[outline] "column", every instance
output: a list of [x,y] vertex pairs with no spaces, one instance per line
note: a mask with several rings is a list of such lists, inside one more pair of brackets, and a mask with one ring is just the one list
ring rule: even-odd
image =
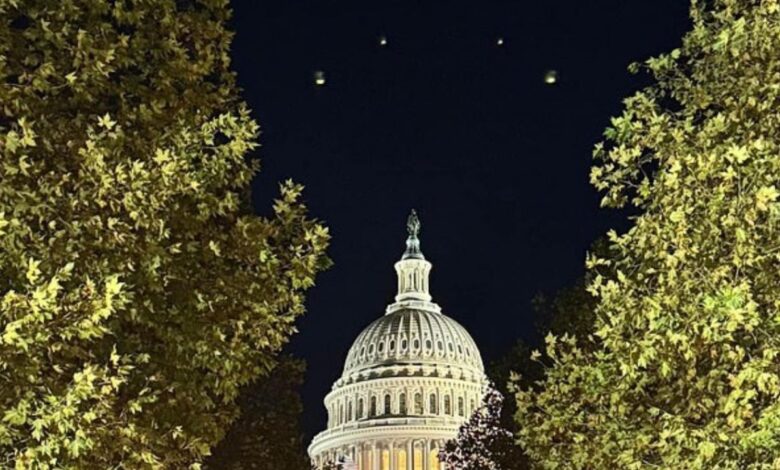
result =
[[389,444],[390,459],[389,460],[390,470],[396,470],[396,463],[395,448],[394,443],[392,440]]
[[407,441],[407,460],[406,458],[407,465],[407,469],[405,470],[414,470],[414,456],[413,451],[414,453],[414,448],[412,440],[411,439]]
[[372,467],[373,470],[380,470],[380,457],[377,445],[375,441],[372,445],[372,458],[373,462]]
[[430,444],[428,440],[424,440],[423,453],[423,470],[430,470]]

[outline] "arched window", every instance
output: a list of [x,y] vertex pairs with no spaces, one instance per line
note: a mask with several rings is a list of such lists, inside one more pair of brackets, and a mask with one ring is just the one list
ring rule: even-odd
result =
[[357,419],[361,419],[363,418],[363,414],[364,404],[363,398],[358,399],[357,414]]
[[376,396],[372,396],[371,398],[370,405],[369,416],[372,417],[376,416],[377,412],[377,400]]
[[445,395],[444,400],[444,414],[446,415],[450,415],[452,414],[450,397],[449,395]]
[[437,402],[435,393],[430,395],[429,411],[432,415],[437,413]]
[[343,424],[344,420],[344,407],[343,403],[339,405],[339,412],[338,425]]
[[399,397],[399,413],[404,416],[407,412],[406,399],[406,397],[405,393],[401,393]]
[[422,394],[418,393],[416,393],[414,397],[414,413],[419,415],[423,414],[423,401]]
[[428,351],[432,349],[432,343],[430,339],[426,340],[425,345],[426,350],[428,350]]
[[351,399],[348,403],[347,412],[347,421],[352,421],[353,419],[353,405]]
[[390,415],[391,413],[391,398],[390,394],[386,394],[384,398],[384,414],[386,415]]
[[465,416],[464,404],[464,400],[463,397],[458,397],[458,413],[461,417]]

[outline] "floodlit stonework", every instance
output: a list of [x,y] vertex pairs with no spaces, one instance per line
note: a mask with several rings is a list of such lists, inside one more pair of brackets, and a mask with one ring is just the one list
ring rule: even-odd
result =
[[480,403],[486,382],[480,353],[469,333],[457,322],[441,313],[441,309],[430,297],[428,279],[432,265],[424,257],[419,246],[419,221],[413,211],[408,224],[409,234],[406,251],[395,267],[398,277],[398,294],[383,316],[372,323],[359,335],[348,352],[342,376],[334,384],[324,401],[329,416],[326,430],[317,435],[309,446],[309,455],[319,468],[326,462],[347,461],[345,468],[364,470],[443,470],[437,458],[438,451],[445,441],[456,436],[459,427]]

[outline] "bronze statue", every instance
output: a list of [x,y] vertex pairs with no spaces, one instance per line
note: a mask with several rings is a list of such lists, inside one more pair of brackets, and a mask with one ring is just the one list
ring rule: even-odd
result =
[[406,250],[402,258],[403,259],[425,259],[421,251],[418,237],[420,230],[421,224],[416,212],[413,208],[407,220],[407,228],[409,236],[406,241]]
[[407,229],[410,237],[415,238],[417,237],[420,231],[421,224],[416,212],[415,209],[412,209],[407,221]]

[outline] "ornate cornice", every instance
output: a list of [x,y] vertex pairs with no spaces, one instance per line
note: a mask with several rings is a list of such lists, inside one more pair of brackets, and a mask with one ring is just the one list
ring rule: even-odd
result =
[[308,453],[312,457],[331,449],[358,444],[368,443],[381,440],[385,441],[394,440],[402,441],[410,439],[447,440],[456,435],[462,421],[446,425],[438,424],[413,424],[409,425],[369,426],[363,427],[359,425],[345,426],[321,432],[313,439],[308,449]]
[[410,376],[408,377],[395,377],[381,378],[349,384],[343,386],[332,390],[326,396],[324,400],[326,404],[330,403],[333,399],[347,395],[365,393],[375,391],[385,391],[403,389],[424,388],[427,390],[432,387],[445,389],[446,388],[461,390],[481,390],[487,380],[483,376],[478,380],[469,381],[465,380],[441,377],[420,377]]

